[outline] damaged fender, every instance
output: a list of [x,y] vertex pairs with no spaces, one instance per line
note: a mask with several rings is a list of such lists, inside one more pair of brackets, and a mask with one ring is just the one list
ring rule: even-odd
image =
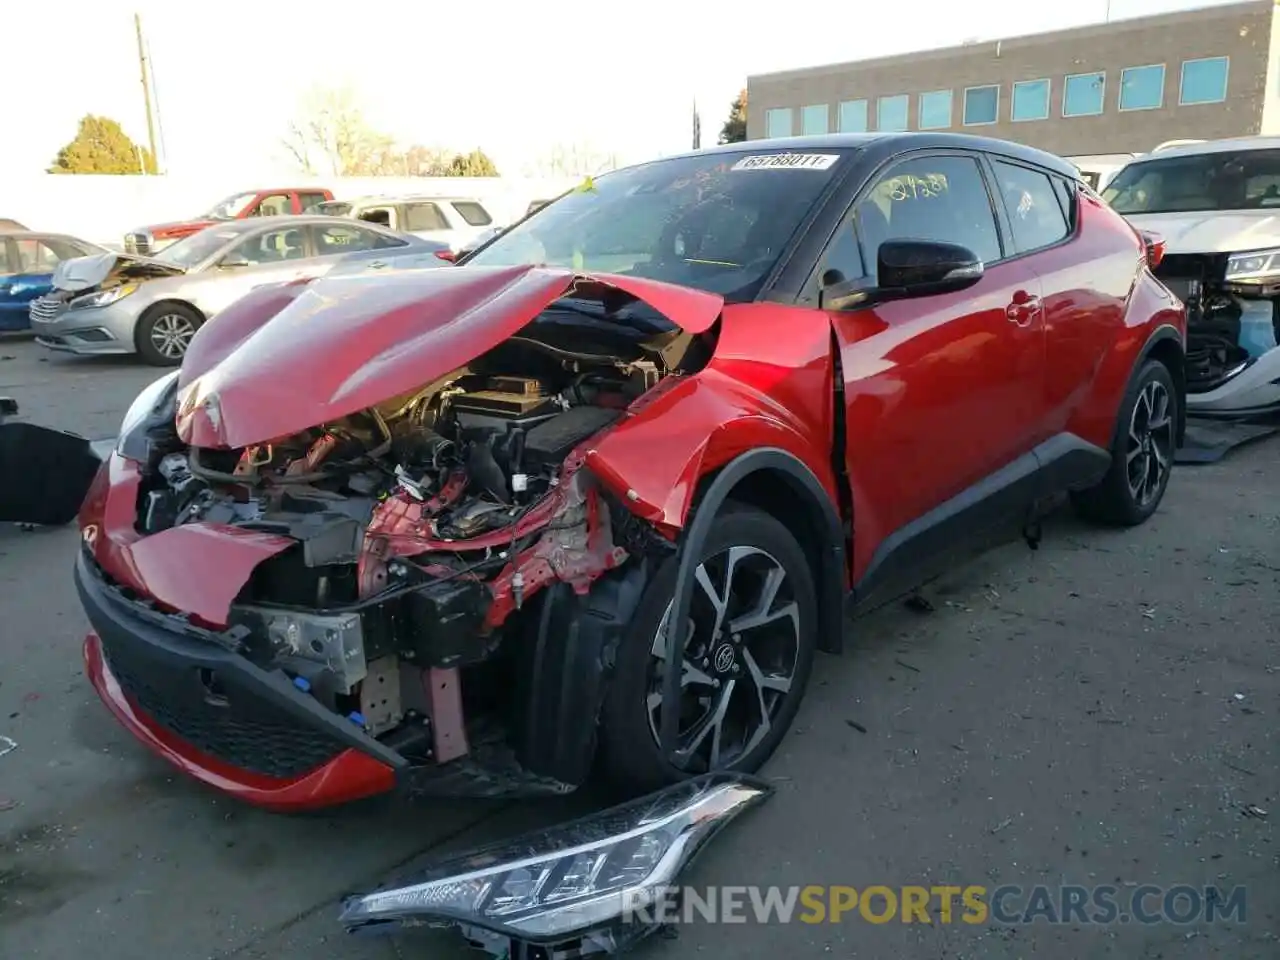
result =
[[[755,499],[794,530],[809,556],[820,595],[819,648],[837,653],[842,647],[843,599],[848,582],[846,520],[839,515],[839,481],[833,467],[816,473],[808,464],[833,465],[836,408],[831,330],[824,313],[769,304],[744,304],[725,307],[720,338],[711,362],[700,374],[655,390],[629,420],[604,435],[586,455],[586,466],[635,514],[679,543],[680,565],[675,601],[678,611],[687,609],[692,571],[717,511],[728,498]],[[667,637],[668,646],[680,643],[679,627]],[[678,612],[669,622],[683,625],[686,618]],[[668,451],[662,458],[651,456],[654,448]],[[777,338],[779,328],[789,331],[785,340]],[[771,348],[762,350],[759,342],[768,339]]]
[[729,821],[770,797],[774,789],[766,781],[735,774],[711,774],[695,778],[637,800],[567,823],[491,845],[406,874],[372,892],[345,898],[339,920],[349,932],[384,933],[420,926],[457,927],[470,941],[497,956],[584,956],[621,951],[654,932],[678,877]]

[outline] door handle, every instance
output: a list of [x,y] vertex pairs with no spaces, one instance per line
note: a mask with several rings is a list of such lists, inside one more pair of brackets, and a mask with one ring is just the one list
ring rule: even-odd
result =
[[1018,291],[1014,296],[1012,301],[1006,308],[1006,315],[1007,319],[1021,327],[1029,326],[1035,315],[1041,309],[1041,300],[1023,291]]
[[385,261],[377,260],[369,264],[370,269],[381,269],[386,268],[387,264]]

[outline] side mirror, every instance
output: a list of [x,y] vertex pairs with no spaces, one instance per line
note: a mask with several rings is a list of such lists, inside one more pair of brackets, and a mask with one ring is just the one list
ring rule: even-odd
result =
[[219,269],[227,270],[240,269],[250,266],[249,260],[241,257],[228,257],[219,262]]
[[888,240],[879,246],[877,270],[877,290],[881,298],[903,298],[932,295],[964,289],[973,285],[984,275],[984,263],[973,251],[961,245],[938,241],[912,240]]
[[891,240],[882,242],[878,250],[876,283],[864,277],[847,281],[838,270],[828,270],[821,279],[820,307],[829,310],[846,310],[885,301],[940,294],[964,289],[976,283],[984,274],[984,264],[973,251],[960,245],[937,241],[913,240]]

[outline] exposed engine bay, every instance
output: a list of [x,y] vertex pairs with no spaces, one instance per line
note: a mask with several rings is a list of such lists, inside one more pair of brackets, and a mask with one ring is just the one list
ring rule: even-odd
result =
[[518,615],[548,585],[559,580],[578,592],[629,557],[616,526],[635,519],[611,503],[582,467],[582,444],[623,417],[629,406],[665,379],[698,369],[711,353],[706,340],[677,330],[645,335],[537,322],[465,367],[381,406],[262,445],[238,449],[185,448],[168,422],[161,437],[153,433],[137,511],[139,532],[146,535],[196,521],[285,536],[297,544],[259,565],[230,611],[244,655],[261,665],[284,670],[296,687],[416,762],[442,763],[466,754],[480,726],[503,725],[516,651],[503,643],[528,627]]
[[1188,313],[1188,335],[1186,365],[1188,394],[1205,393],[1220,388],[1263,354],[1276,347],[1280,326],[1276,305],[1280,297],[1280,283],[1227,282],[1228,264],[1234,258],[1228,254],[1166,254],[1155,272],[1160,280],[1186,304]]

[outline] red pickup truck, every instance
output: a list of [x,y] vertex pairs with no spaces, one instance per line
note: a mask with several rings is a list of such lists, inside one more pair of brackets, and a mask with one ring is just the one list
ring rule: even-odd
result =
[[176,240],[189,236],[218,222],[260,216],[306,213],[319,204],[333,199],[333,192],[323,187],[265,189],[238,193],[224,199],[198,218],[188,220],[145,226],[125,234],[124,245],[126,252],[141,255],[152,255]]

